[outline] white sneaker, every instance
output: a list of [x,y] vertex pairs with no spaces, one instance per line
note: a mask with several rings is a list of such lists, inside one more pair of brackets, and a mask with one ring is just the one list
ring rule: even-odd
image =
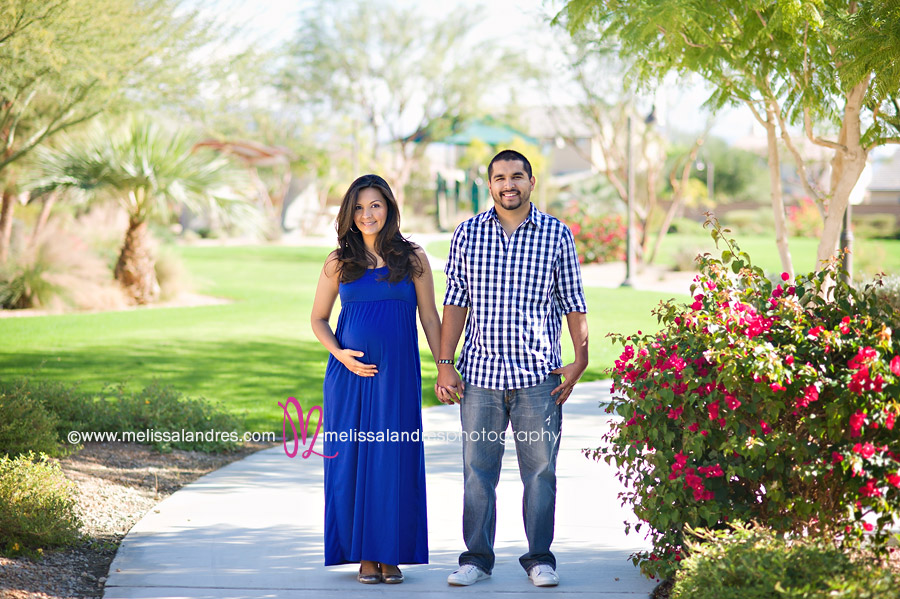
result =
[[491,576],[473,564],[465,564],[449,575],[447,580],[450,585],[461,586],[467,586],[486,579]]
[[537,564],[530,569],[528,574],[530,579],[535,586],[540,587],[555,586],[559,584],[559,577],[556,573],[553,567],[547,564]]

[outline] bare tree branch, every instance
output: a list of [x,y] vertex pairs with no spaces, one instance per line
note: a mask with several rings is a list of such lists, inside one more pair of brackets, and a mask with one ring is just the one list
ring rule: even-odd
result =
[[824,194],[819,190],[814,188],[811,184],[806,166],[806,162],[793,142],[784,119],[781,108],[773,97],[770,102],[776,107],[773,111],[778,121],[782,139],[786,145],[796,162],[799,175],[804,188],[810,195],[812,199],[820,203],[824,202]]
[[814,144],[829,148],[843,151],[847,151],[847,147],[844,145],[817,137],[815,137],[812,128],[812,120],[810,111],[808,107],[804,107],[804,128],[808,139]]

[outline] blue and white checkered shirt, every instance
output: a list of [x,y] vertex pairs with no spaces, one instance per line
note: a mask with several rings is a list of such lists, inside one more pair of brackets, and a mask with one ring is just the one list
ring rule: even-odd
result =
[[446,266],[447,286],[444,304],[469,308],[464,341],[457,367],[466,382],[487,389],[522,389],[540,384],[551,371],[562,365],[560,338],[563,313],[587,312],[578,259],[571,231],[560,220],[539,211],[533,204],[528,217],[508,238],[493,208],[460,224],[454,233]]

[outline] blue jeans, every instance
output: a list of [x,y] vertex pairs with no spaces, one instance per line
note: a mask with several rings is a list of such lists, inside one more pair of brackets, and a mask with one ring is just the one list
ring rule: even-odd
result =
[[550,549],[554,534],[556,486],[556,465],[562,421],[562,410],[550,393],[562,381],[559,375],[551,374],[541,383],[531,388],[506,390],[485,389],[467,383],[460,411],[463,431],[464,491],[463,533],[467,550],[459,556],[459,565],[473,564],[488,573],[492,572],[495,560],[493,548],[496,528],[496,489],[499,479],[504,448],[503,438],[510,422],[515,440],[520,476],[524,484],[523,515],[529,551],[518,560],[526,570],[537,564],[547,564],[556,567],[556,560]]

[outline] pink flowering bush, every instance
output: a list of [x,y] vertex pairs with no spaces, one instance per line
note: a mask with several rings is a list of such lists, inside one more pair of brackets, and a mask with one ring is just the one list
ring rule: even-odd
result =
[[608,214],[601,216],[590,215],[576,203],[571,203],[564,213],[562,219],[573,233],[579,260],[586,264],[625,260],[626,225],[622,216],[617,214]]
[[823,224],[823,218],[820,210],[815,201],[808,197],[804,197],[798,200],[797,204],[786,208],[789,232],[792,236],[811,237],[817,237],[822,234]]
[[662,303],[655,311],[662,327],[658,333],[612,337],[625,347],[612,372],[615,397],[608,410],[621,416],[591,456],[615,464],[626,489],[620,496],[640,521],[626,524],[627,529],[646,529],[654,550],[632,556],[645,574],[656,577],[670,577],[686,554],[685,527],[725,528],[729,522],[754,520],[776,531],[815,535],[846,545],[867,544],[879,552],[887,545],[889,524],[900,512],[900,426],[895,430],[900,414],[900,336],[889,327],[892,307],[876,299],[872,286],[858,291],[838,280],[836,262],[819,272],[772,284],[712,219],[712,237],[725,246],[720,256],[700,255],[701,272],[693,282],[691,304]]

